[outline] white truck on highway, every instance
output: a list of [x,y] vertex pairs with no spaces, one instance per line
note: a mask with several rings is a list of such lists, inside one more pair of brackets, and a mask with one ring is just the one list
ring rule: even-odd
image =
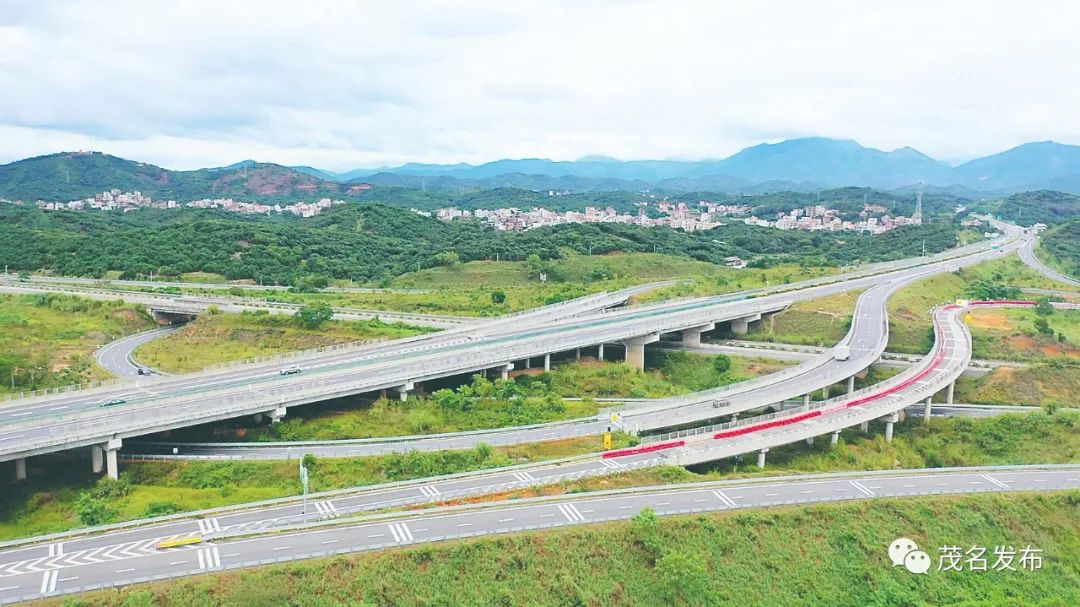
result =
[[834,360],[841,361],[846,361],[850,359],[850,347],[843,345],[837,346],[833,349],[833,356]]

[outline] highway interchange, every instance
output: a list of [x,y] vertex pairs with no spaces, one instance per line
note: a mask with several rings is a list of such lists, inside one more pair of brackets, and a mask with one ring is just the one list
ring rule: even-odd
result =
[[[710,434],[704,432],[675,448],[613,457],[590,456],[571,460],[313,496],[306,509],[297,499],[223,509],[195,518],[182,517],[96,534],[70,534],[26,542],[0,553],[0,602],[324,555],[472,536],[628,518],[645,507],[669,514],[795,503],[981,491],[1047,490],[1080,487],[1080,466],[1034,469],[908,471],[902,474],[871,473],[835,478],[768,479],[683,487],[651,487],[612,494],[573,495],[509,505],[437,508],[419,513],[378,515],[374,520],[347,523],[341,518],[378,509],[450,499],[666,463],[688,464],[809,438],[894,413],[942,388],[962,371],[970,357],[969,337],[958,319],[965,308],[947,305],[936,314],[938,337],[934,351],[902,374],[867,390],[777,416],[794,417],[814,409],[828,414],[807,422],[765,429],[763,418],[746,419]],[[850,336],[851,360],[837,361],[827,352],[764,381],[661,404],[649,403],[627,411],[626,418],[643,420],[702,419],[749,410],[807,393],[810,378],[826,386],[849,377],[880,357],[887,339],[886,300],[895,290],[919,278],[1030,248],[1031,238],[1014,236],[962,258],[754,299],[756,306],[795,301],[870,286],[860,297]],[[465,447],[479,440],[490,443],[525,442],[598,432],[607,421],[580,420],[569,423],[404,441],[359,441],[332,445],[331,455],[378,453],[377,449]],[[741,301],[718,303],[693,301],[598,314],[595,305],[559,321],[555,313],[536,323],[560,331],[590,331],[590,324],[633,322],[635,314],[650,319],[697,310],[747,305]],[[487,329],[479,339],[462,328],[419,338],[410,348],[438,349],[516,334],[517,326]],[[195,534],[211,540],[195,546],[165,550],[153,548],[160,539]],[[167,380],[171,390],[200,389],[208,376]],[[309,523],[316,525],[288,533],[232,539],[228,537]],[[239,381],[260,381],[274,368],[268,365],[240,372]],[[404,352],[396,342],[360,350],[364,356]],[[0,418],[0,424],[39,413],[40,403],[25,409],[4,408],[16,417]],[[45,405],[89,403],[86,395],[76,393],[67,400],[48,399]],[[355,363],[358,352],[335,354],[348,365]],[[729,440],[717,441],[720,433],[749,430]],[[303,447],[301,451],[321,453],[316,447]],[[791,395],[788,386],[802,386]],[[131,390],[126,386],[101,391]]]

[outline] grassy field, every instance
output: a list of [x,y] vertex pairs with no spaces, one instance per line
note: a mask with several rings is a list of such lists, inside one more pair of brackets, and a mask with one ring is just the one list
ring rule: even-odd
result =
[[255,313],[203,315],[169,336],[151,342],[139,348],[133,355],[141,362],[151,367],[170,373],[182,373],[200,370],[210,365],[255,357],[363,340],[399,338],[429,332],[429,329],[382,323],[376,320],[362,321],[331,321],[317,329],[302,329],[290,316]]
[[1006,258],[987,262],[951,273],[938,275],[912,284],[896,293],[888,302],[890,318],[890,333],[889,352],[926,353],[932,345],[930,309],[934,306],[965,298],[965,286],[976,281],[983,280],[1016,287],[1061,288],[1061,284],[1047,279],[1029,268],[1016,256],[1012,255]]
[[976,378],[962,377],[958,380],[955,398],[957,402],[978,403],[994,405],[1026,405],[1041,406],[1050,402],[1069,407],[1080,407],[1077,397],[1080,392],[1080,365],[1065,365],[1056,363],[1036,364],[1023,369],[1000,368],[985,376]]
[[1045,361],[1063,357],[1080,364],[1080,310],[1058,310],[1045,318],[1054,334],[1042,335],[1034,326],[1039,317],[1033,309],[1002,309],[976,310],[967,315],[967,323],[972,333],[974,358],[998,360],[1029,361]]
[[[600,403],[589,399],[599,397],[662,397],[740,381],[782,369],[786,364],[768,360],[731,357],[731,369],[719,374],[714,363],[717,357],[675,352],[657,352],[649,356],[649,362],[657,366],[643,373],[634,370],[624,364],[587,359],[555,366],[549,373],[522,373],[509,382],[491,381],[474,376],[472,384],[457,388],[457,394],[468,396],[468,406],[445,392],[411,397],[404,402],[393,396],[376,400],[342,399],[293,409],[283,422],[272,425],[254,425],[246,419],[188,429],[172,434],[180,440],[271,441],[328,440],[425,434],[525,425],[591,416],[613,403]],[[585,400],[566,400],[562,397],[581,397]]]
[[829,347],[839,342],[846,334],[850,326],[857,299],[863,291],[859,290],[796,303],[780,313],[769,316],[760,323],[760,327],[753,328],[744,338],[751,340],[767,341]]
[[[29,459],[30,481],[16,483],[5,478],[0,499],[0,540],[57,532],[84,526],[77,513],[80,494],[102,501],[109,515],[101,522],[113,522],[293,495],[300,493],[296,461],[246,462],[143,462],[122,464],[120,483],[99,482],[91,473],[88,461],[57,456]],[[311,491],[317,491],[426,477],[552,459],[602,450],[600,436],[580,438],[504,447],[481,447],[464,451],[420,452],[367,457],[319,459],[310,471]],[[615,436],[615,446],[627,446],[632,439],[620,434]]]
[[[707,514],[657,519],[645,514],[632,521],[469,540],[329,558],[99,592],[64,601],[65,607],[222,606],[302,605],[306,607],[446,605],[758,605],[781,606],[1018,605],[1056,607],[1080,603],[1080,506],[1080,492],[1039,494],[982,495],[905,498]],[[1043,568],[1033,571],[944,572],[932,567],[927,576],[914,575],[888,561],[887,546],[898,537],[910,537],[936,557],[938,545],[1030,545],[1043,549]],[[51,599],[41,604],[60,606],[62,599]]]
[[94,363],[91,354],[100,346],[123,336],[149,329],[156,326],[142,309],[116,302],[108,302],[51,294],[36,295],[0,295],[0,393],[11,392],[13,371],[16,391],[32,390],[36,388],[67,385],[108,377],[108,373]]

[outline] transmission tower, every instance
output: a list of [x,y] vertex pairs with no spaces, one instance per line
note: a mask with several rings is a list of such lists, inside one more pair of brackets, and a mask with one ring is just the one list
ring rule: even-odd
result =
[[914,222],[921,225],[923,217],[922,205],[923,191],[923,184],[921,181],[918,187],[915,211],[913,217]]

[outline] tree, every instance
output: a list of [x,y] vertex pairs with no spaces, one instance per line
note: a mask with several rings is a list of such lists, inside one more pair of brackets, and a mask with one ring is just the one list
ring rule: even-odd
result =
[[720,354],[714,358],[713,365],[714,371],[719,375],[727,374],[731,367],[731,360],[729,356]]
[[439,253],[435,257],[435,264],[442,266],[455,266],[461,263],[460,255],[455,251],[444,251]]
[[96,497],[91,492],[85,491],[79,494],[74,505],[74,509],[83,524],[90,526],[100,525],[108,522],[116,515],[115,511],[111,508],[106,500]]
[[325,275],[307,274],[293,280],[291,291],[299,293],[315,292],[325,288],[329,285],[329,278]]
[[1044,316],[1049,316],[1053,314],[1055,309],[1047,298],[1042,298],[1037,301],[1035,308],[1036,315]]
[[677,599],[682,599],[689,604],[705,604],[708,585],[707,569],[703,558],[699,556],[695,557],[681,551],[670,551],[658,560],[656,566],[662,591],[666,594],[669,601],[673,603]]
[[319,302],[303,306],[296,314],[296,322],[302,327],[306,329],[317,329],[325,323],[333,318],[334,312],[331,306],[324,302]]
[[1055,332],[1048,322],[1045,317],[1040,317],[1036,319],[1034,324],[1037,331],[1041,334],[1045,336],[1053,336]]
[[492,303],[497,305],[501,305],[505,303],[507,298],[505,292],[497,290],[492,292],[490,296]]

